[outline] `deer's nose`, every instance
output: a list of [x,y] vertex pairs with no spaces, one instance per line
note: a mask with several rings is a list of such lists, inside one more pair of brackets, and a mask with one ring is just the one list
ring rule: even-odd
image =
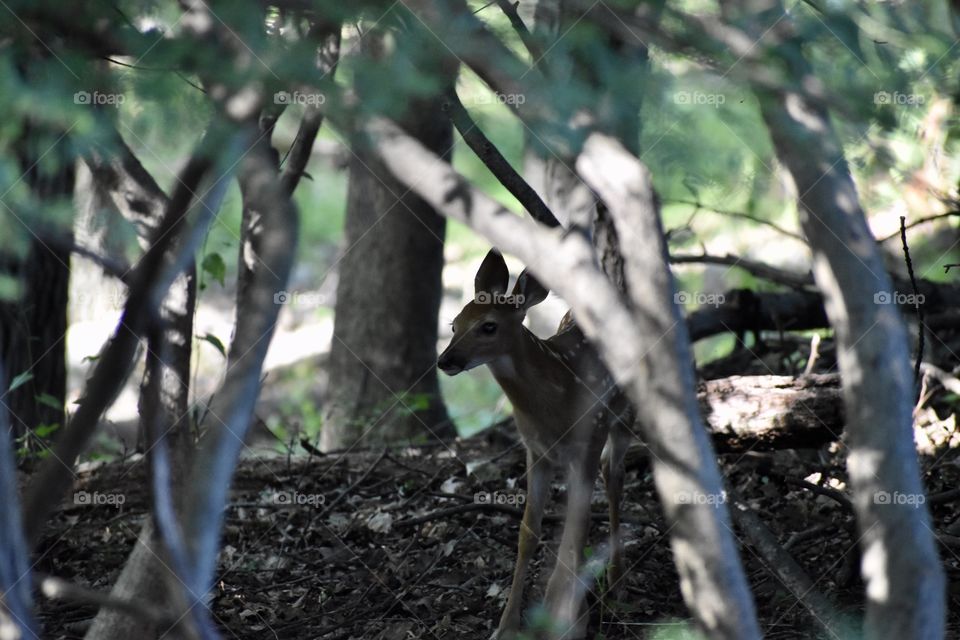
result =
[[448,352],[444,351],[438,359],[437,365],[443,372],[449,375],[455,375],[463,370],[462,366],[454,361],[454,357]]

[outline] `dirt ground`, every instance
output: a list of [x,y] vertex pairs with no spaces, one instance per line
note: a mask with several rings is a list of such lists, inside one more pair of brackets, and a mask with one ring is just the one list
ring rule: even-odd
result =
[[[510,425],[502,425],[470,441],[393,451],[357,451],[340,455],[245,460],[238,471],[226,523],[212,608],[225,638],[341,639],[488,638],[506,596],[514,558],[520,509],[510,504],[516,483],[522,484],[523,454]],[[727,484],[750,504],[835,607],[854,616],[863,610],[853,515],[841,495],[845,478],[842,444],[817,450],[723,455],[721,461]],[[591,630],[607,638],[691,638],[668,543],[668,529],[657,503],[648,465],[640,454],[628,458],[625,527],[627,582],[619,600],[604,606],[591,597]],[[123,506],[66,504],[46,529],[35,569],[104,591],[114,582],[134,542],[147,508],[143,461],[114,462],[83,474],[75,490],[125,495]],[[953,502],[959,474],[957,450],[944,448],[923,459],[942,557],[950,580],[950,637],[960,637],[958,538],[946,534],[956,515]],[[814,620],[740,537],[742,555],[767,639],[825,638]],[[80,638],[95,612],[92,607],[38,598],[46,638]],[[547,541],[535,561],[534,574],[541,586],[557,539],[562,487],[558,481],[545,530]],[[598,484],[591,549],[600,549],[606,533],[606,503]],[[503,495],[500,505],[476,500],[480,492]],[[822,491],[798,482],[811,477]]]

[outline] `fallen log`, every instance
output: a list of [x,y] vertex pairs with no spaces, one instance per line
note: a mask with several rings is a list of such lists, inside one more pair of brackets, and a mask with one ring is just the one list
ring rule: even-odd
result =
[[844,419],[839,374],[812,374],[805,376],[737,376],[701,382],[698,388],[698,397],[703,416],[718,453],[748,450],[771,450],[793,448],[815,448],[839,439],[843,431]]

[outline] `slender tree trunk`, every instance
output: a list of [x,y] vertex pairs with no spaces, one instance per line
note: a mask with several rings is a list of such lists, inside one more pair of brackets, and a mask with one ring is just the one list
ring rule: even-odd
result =
[[[391,174],[372,152],[356,145],[350,167],[344,252],[340,261],[333,341],[330,359],[330,385],[321,446],[326,450],[384,441],[398,442],[453,435],[452,425],[440,394],[436,368],[439,308],[442,295],[443,254],[446,220]],[[443,91],[433,97],[412,100],[401,124],[436,154],[450,158],[453,142],[452,127],[442,110]]]
[[803,91],[814,80],[791,24],[778,0],[756,0],[724,4],[725,16],[741,23],[752,37],[762,44],[775,41],[788,69],[791,87],[777,92],[755,88],[777,155],[791,176],[798,194],[801,222],[813,254],[813,275],[824,296],[826,312],[836,334],[847,421],[848,468],[861,538],[862,559],[861,570],[866,584],[867,604],[865,635],[869,638],[943,638],[945,611],[944,574],[937,554],[929,513],[925,506],[918,462],[912,436],[914,385],[904,324],[896,305],[877,303],[876,295],[894,290],[867,224],[842,149],[825,106]]
[[[149,443],[158,434],[149,434],[149,424],[161,424],[166,431],[163,435],[172,453],[172,478],[179,484],[172,489],[175,496],[180,496],[194,450],[189,408],[189,387],[196,285],[195,265],[177,277],[163,301],[160,312],[165,328],[158,339],[148,339],[146,372],[141,383],[139,436]],[[168,198],[131,152],[118,138],[118,145],[109,158],[96,155],[88,160],[93,177],[93,205],[95,212],[124,218],[137,229],[140,246],[146,249],[169,202]],[[168,584],[175,578],[166,568],[164,547],[150,515],[142,527],[136,543],[110,593],[117,598],[134,598],[168,607],[172,604]],[[100,609],[85,638],[91,640],[125,637],[154,638],[163,632],[152,623],[109,608]],[[160,375],[151,378],[152,362],[165,352],[165,361],[159,364]],[[150,389],[159,384],[160,390]]]

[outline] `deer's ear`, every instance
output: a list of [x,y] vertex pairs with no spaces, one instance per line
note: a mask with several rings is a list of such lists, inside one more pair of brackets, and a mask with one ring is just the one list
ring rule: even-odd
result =
[[513,296],[523,296],[523,301],[519,304],[521,309],[526,310],[535,305],[543,301],[547,296],[549,292],[526,268],[520,275],[514,287],[513,292]]
[[506,292],[509,278],[509,272],[506,264],[502,256],[496,248],[490,250],[480,266],[475,278],[475,293],[484,292],[502,294]]

